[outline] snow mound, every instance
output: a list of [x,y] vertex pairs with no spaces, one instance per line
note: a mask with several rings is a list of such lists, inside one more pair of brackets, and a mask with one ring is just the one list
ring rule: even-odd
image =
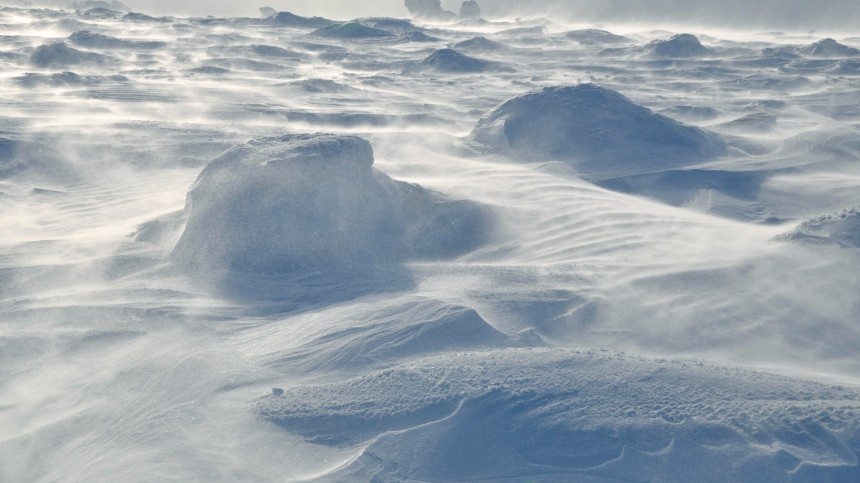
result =
[[477,73],[491,71],[505,70],[504,66],[499,63],[476,58],[460,53],[452,49],[445,48],[436,50],[416,66],[414,70],[447,73]]
[[158,41],[138,41],[126,40],[85,30],[76,32],[69,36],[69,41],[76,45],[89,48],[106,49],[133,49],[150,50],[162,48],[168,45],[164,42]]
[[848,248],[860,248],[860,207],[854,207],[837,214],[821,216],[807,220],[802,223],[790,233],[777,237],[778,240],[818,244],[833,244]]
[[581,44],[586,45],[595,45],[616,44],[630,42],[629,38],[612,33],[604,30],[594,29],[581,29],[567,32],[564,36]]
[[0,137],[0,180],[8,178],[24,168],[18,163],[16,163],[16,155],[18,151],[18,143],[11,139]]
[[361,18],[356,21],[362,24],[374,28],[387,31],[393,34],[406,34],[419,31],[421,30],[410,21],[405,19],[399,19],[387,17],[370,17],[366,18]]
[[82,64],[103,64],[112,61],[112,58],[105,55],[78,50],[68,46],[63,42],[58,42],[39,46],[33,53],[30,60],[33,64],[40,67],[61,67]]
[[141,13],[135,12],[130,12],[125,15],[121,18],[125,21],[138,22],[158,23],[167,22],[171,20],[167,17],[155,17]]
[[284,394],[262,398],[257,411],[266,419],[315,443],[340,447],[369,442],[368,449],[329,478],[335,481],[366,481],[375,477],[381,481],[522,481],[524,474],[536,481],[619,481],[638,474],[650,481],[712,481],[715,474],[725,481],[806,481],[849,481],[860,474],[856,453],[860,448],[856,389],[808,382],[739,369],[727,369],[696,362],[673,362],[641,358],[611,352],[546,349],[503,349],[426,357],[337,381],[285,386]]
[[207,165],[190,190],[185,210],[186,226],[172,253],[172,258],[182,265],[203,269],[280,273],[351,266],[395,264],[409,260],[456,257],[475,249],[484,242],[489,233],[490,219],[486,208],[470,202],[452,200],[416,185],[396,181],[373,168],[373,153],[369,143],[359,137],[313,134],[258,139],[227,151]]
[[415,31],[404,34],[401,38],[401,41],[408,42],[440,42],[442,39],[428,35],[419,31]]
[[808,56],[817,57],[829,58],[852,57],[860,56],[860,50],[839,43],[831,38],[826,38],[802,48],[798,51]]
[[275,27],[282,27],[308,29],[317,29],[336,24],[339,22],[320,17],[302,17],[289,12],[280,12],[271,17],[271,24]]
[[711,121],[720,117],[721,113],[718,109],[705,106],[695,106],[682,105],[670,107],[659,112],[682,122],[698,122]]
[[725,144],[718,136],[696,127],[688,126],[635,104],[618,92],[591,84],[575,86],[550,87],[509,100],[482,117],[469,137],[469,143],[483,150],[506,153],[525,161],[566,160],[581,174],[596,177],[607,177],[650,172],[692,164],[721,155],[725,150]]
[[130,7],[118,1],[111,1],[111,2],[95,0],[88,0],[83,2],[72,2],[69,6],[78,11],[87,11],[93,9],[108,9],[121,12],[127,12],[131,11]]
[[477,51],[496,51],[508,49],[508,46],[502,43],[490,40],[482,36],[478,36],[458,43],[453,46],[454,49]]
[[34,73],[27,73],[14,79],[16,83],[24,87],[33,88],[39,86],[62,87],[89,87],[109,83],[125,83],[130,81],[127,77],[121,75],[103,76],[96,76],[82,75],[72,72],[67,71],[49,75]]
[[697,37],[691,34],[678,34],[667,40],[655,41],[649,44],[647,48],[653,56],[664,58],[697,58],[713,56],[715,52],[711,49],[702,45]]
[[351,371],[388,365],[397,360],[410,359],[435,353],[496,348],[503,347],[508,337],[496,330],[474,310],[432,299],[408,298],[403,302],[384,306],[370,314],[345,314],[331,324],[314,319],[315,330],[312,336],[303,339],[294,346],[270,355],[268,365],[287,371],[314,373],[321,370],[330,371]]
[[394,35],[388,31],[368,26],[358,22],[346,22],[348,23],[335,24],[324,27],[312,32],[311,36],[344,40],[351,39],[363,39],[384,38],[393,37]]

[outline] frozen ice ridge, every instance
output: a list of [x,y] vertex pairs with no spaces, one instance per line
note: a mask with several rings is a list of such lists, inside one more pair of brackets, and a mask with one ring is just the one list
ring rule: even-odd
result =
[[310,134],[258,139],[229,150],[208,164],[190,190],[185,210],[186,227],[172,253],[172,258],[180,264],[200,269],[223,269],[248,272],[289,272],[364,265],[395,264],[409,260],[457,257],[483,244],[489,233],[491,223],[487,208],[472,202],[454,200],[416,185],[394,180],[374,168],[371,144],[359,137],[324,134]]
[[649,172],[688,165],[718,156],[724,152],[725,144],[717,135],[696,127],[688,126],[635,104],[617,91],[590,84],[573,86],[550,87],[509,100],[482,117],[468,140],[482,150],[506,153],[519,160],[528,161],[566,160],[581,174],[596,177],[618,176]]

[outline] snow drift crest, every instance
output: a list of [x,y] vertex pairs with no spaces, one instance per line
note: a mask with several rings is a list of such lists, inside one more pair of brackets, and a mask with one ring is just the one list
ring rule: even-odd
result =
[[575,86],[550,87],[509,100],[482,117],[469,137],[470,143],[484,150],[507,153],[527,161],[566,160],[581,174],[596,177],[616,176],[650,172],[693,164],[723,154],[725,147],[723,141],[716,135],[699,128],[685,125],[636,104],[616,91],[590,84]]
[[288,272],[363,265],[395,264],[409,260],[455,257],[477,248],[488,237],[490,221],[486,209],[472,202],[451,200],[417,185],[396,181],[374,168],[371,144],[357,137],[320,134],[258,139],[227,151],[207,165],[190,190],[185,210],[186,226],[171,256],[178,264],[204,269],[225,269],[249,272]]

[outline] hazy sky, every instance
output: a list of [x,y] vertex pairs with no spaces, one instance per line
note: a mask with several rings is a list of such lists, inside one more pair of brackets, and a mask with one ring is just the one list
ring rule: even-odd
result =
[[[492,17],[504,16],[508,17],[545,15],[549,18],[571,22],[626,22],[663,24],[668,23],[698,24],[719,27],[790,29],[804,31],[814,29],[856,31],[860,23],[860,0],[579,0],[478,0],[486,15]],[[259,16],[258,7],[267,6],[304,15],[317,15],[340,19],[346,19],[364,16],[385,16],[408,17],[403,0],[261,0],[254,2],[227,0],[125,0],[126,3],[143,12],[158,14]],[[441,0],[446,9],[458,11],[461,0]]]

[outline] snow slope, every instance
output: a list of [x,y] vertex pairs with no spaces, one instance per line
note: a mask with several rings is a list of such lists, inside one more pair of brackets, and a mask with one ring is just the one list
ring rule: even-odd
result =
[[379,17],[332,20],[267,11],[267,18],[174,17],[104,10],[74,11],[0,6],[0,399],[0,481],[855,481],[860,479],[860,307],[856,209],[860,187],[856,39],[832,33],[695,31],[697,38],[621,25],[560,25],[558,18],[458,22],[433,2],[414,2],[445,25]]

